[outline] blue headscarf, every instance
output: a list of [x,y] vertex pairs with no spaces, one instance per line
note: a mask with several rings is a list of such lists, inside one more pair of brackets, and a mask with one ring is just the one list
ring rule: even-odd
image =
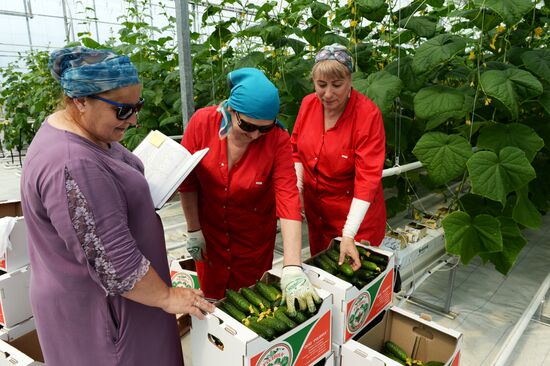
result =
[[251,118],[263,120],[275,120],[279,112],[280,102],[277,88],[264,74],[261,70],[254,68],[242,68],[229,73],[227,78],[230,91],[230,95],[229,99],[221,104],[218,110],[222,115],[222,122],[219,133],[220,138],[226,137],[232,125],[226,108],[229,106],[234,110]]
[[60,83],[65,94],[71,98],[75,98],[92,95],[118,88],[140,83],[136,67],[131,62],[127,56],[120,56],[110,50],[96,50],[78,46],[80,47],[65,48],[57,50],[51,53],[48,66],[52,74]]

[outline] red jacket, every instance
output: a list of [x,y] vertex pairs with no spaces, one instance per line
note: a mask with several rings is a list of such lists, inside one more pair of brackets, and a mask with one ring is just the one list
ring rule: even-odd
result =
[[226,288],[236,289],[251,285],[272,267],[277,217],[296,220],[301,220],[299,199],[288,132],[280,128],[276,128],[250,143],[242,158],[227,172],[227,139],[220,140],[218,134],[222,115],[216,111],[216,107],[207,107],[197,111],[192,117],[183,137],[182,143],[191,153],[209,146],[209,151],[192,173],[181,185],[180,191],[198,191],[200,224],[206,241],[207,257],[206,262],[197,262],[197,270],[201,288],[207,297],[222,298]]
[[294,161],[304,163],[304,203],[308,226],[310,248],[313,255],[326,248],[331,239],[341,235],[353,197],[372,203],[356,235],[356,241],[364,239],[377,246],[381,243],[385,232],[386,212],[381,179],[385,156],[385,134],[381,112],[373,102],[360,93],[352,89],[350,97],[343,113],[332,128],[325,132],[323,106],[315,94],[311,94],[305,97],[300,108],[291,138]]

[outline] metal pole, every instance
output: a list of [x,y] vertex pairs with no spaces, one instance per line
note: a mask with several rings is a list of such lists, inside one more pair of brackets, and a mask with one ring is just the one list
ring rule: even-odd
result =
[[175,0],[178,45],[179,67],[181,95],[181,105],[183,128],[184,131],[194,110],[193,93],[192,68],[192,62],[190,52],[190,42],[189,19],[188,0]]
[[67,42],[67,44],[70,40],[70,34],[69,29],[67,16],[66,9],[66,1],[64,0],[62,0],[63,15],[65,31],[65,42]]
[[26,25],[27,29],[29,44],[30,50],[33,51],[33,46],[32,42],[30,26],[29,17],[29,9],[31,13],[31,18],[32,16],[32,10],[30,10],[30,2],[27,6],[27,0],[23,0],[25,12]]
[[93,6],[95,27],[96,29],[96,40],[99,44],[100,42],[99,34],[98,23],[98,19],[96,9],[96,2],[97,1],[93,0]]

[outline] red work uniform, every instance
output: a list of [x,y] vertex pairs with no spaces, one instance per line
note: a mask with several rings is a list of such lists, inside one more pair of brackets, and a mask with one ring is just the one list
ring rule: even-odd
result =
[[276,217],[301,221],[300,204],[288,132],[278,127],[250,143],[241,159],[228,172],[227,139],[220,140],[218,133],[221,122],[221,115],[214,106],[198,110],[192,117],[181,142],[191,153],[209,146],[209,151],[192,173],[183,183],[179,190],[183,192],[198,191],[199,218],[206,244],[206,257],[204,262],[196,262],[200,286],[206,297],[218,299],[224,297],[225,288],[237,289],[254,284],[265,271],[272,268],[276,231]]
[[381,179],[385,156],[385,133],[381,113],[377,106],[365,96],[352,89],[350,97],[343,113],[333,127],[325,132],[323,106],[315,94],[310,94],[303,99],[291,137],[294,161],[302,163],[304,168],[303,187],[304,204],[307,221],[311,254],[313,255],[327,248],[331,239],[341,235],[353,197],[371,203],[369,208],[355,238],[357,241],[365,239],[375,246],[380,245],[385,233],[386,212]]

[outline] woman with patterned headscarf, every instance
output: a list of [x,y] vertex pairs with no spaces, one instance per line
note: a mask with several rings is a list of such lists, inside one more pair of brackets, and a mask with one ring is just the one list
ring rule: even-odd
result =
[[93,50],[82,47],[60,49],[51,53],[49,66],[53,76],[60,82],[64,92],[64,108],[47,117],[30,145],[23,168],[21,190],[32,272],[30,288],[33,313],[41,346],[46,364],[55,366],[182,365],[181,345],[174,314],[187,312],[203,319],[202,311],[213,311],[213,306],[205,301],[200,290],[171,288],[162,224],[155,210],[143,172],[142,162],[119,143],[128,128],[136,124],[137,114],[144,104],[136,68],[126,56],[120,56],[108,50]]
[[226,289],[237,289],[254,284],[272,266],[277,224],[276,219],[280,217],[284,251],[284,264],[281,281],[281,286],[290,311],[294,311],[294,300],[298,300],[301,308],[309,307],[312,312],[315,308],[314,300],[320,300],[301,267],[301,218],[299,198],[294,171],[288,133],[277,120],[279,109],[279,97],[277,89],[260,70],[252,68],[242,68],[229,73],[230,98],[218,107],[213,106],[198,110],[192,117],[183,137],[182,144],[192,153],[206,147],[210,148],[209,152],[180,187],[182,205],[187,222],[188,234],[187,248],[195,260],[201,288],[207,297],[222,298]]
[[340,263],[345,260],[346,255],[351,256],[351,265],[356,271],[360,266],[359,255],[353,241],[366,240],[372,245],[379,246],[385,234],[386,211],[381,181],[385,155],[385,134],[381,112],[372,101],[352,88],[352,58],[347,49],[340,45],[334,44],[322,48],[316,55],[312,75],[315,91],[303,99],[291,137],[299,190],[303,195],[304,208],[307,220],[311,254],[314,255],[327,248],[333,238],[341,236]]

